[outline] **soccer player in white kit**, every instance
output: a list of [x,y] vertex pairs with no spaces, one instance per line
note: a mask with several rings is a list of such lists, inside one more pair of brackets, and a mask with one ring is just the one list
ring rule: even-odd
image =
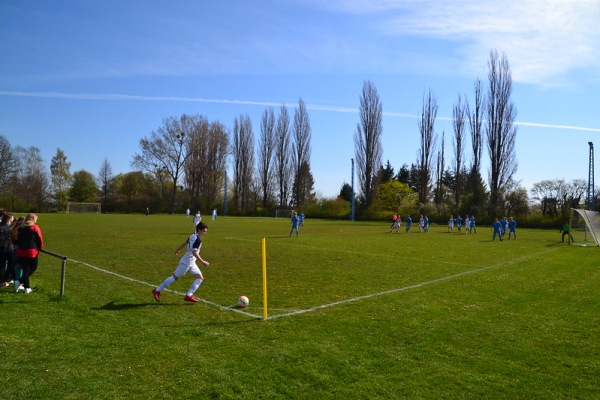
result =
[[202,221],[202,217],[200,211],[201,210],[198,210],[193,219],[193,226],[196,228],[198,224]]
[[187,240],[180,245],[175,252],[176,256],[186,245],[188,249],[180,261],[172,276],[165,279],[162,284],[152,291],[154,297],[156,301],[160,301],[161,291],[180,278],[185,274],[188,273],[196,277],[185,296],[183,300],[191,302],[198,302],[199,300],[193,296],[195,291],[198,289],[204,278],[200,269],[196,264],[196,260],[199,260],[204,266],[209,267],[209,262],[202,259],[199,254],[201,249],[202,243],[201,238],[206,235],[209,227],[205,224],[201,222],[196,226],[196,232],[190,236]]

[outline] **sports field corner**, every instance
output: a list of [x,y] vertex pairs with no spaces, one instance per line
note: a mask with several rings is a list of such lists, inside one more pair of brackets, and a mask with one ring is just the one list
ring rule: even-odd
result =
[[[593,398],[598,396],[599,355],[598,248],[563,245],[556,231],[520,229],[517,240],[493,241],[490,228],[479,226],[477,234],[464,235],[434,225],[429,233],[389,234],[387,223],[307,220],[298,237],[290,237],[288,220],[224,217],[209,223],[209,232],[203,241],[202,254],[212,265],[202,270],[206,278],[196,293],[201,302],[191,305],[182,299],[193,278],[183,277],[166,291],[158,304],[150,291],[172,272],[178,260],[172,252],[190,233],[191,224],[183,216],[72,216],[40,215],[48,249],[67,256],[65,296],[60,298],[60,260],[41,255],[41,267],[32,279],[34,292],[28,295],[0,289],[0,306],[7,321],[0,348],[10,362],[2,366],[7,399],[25,393],[30,398],[117,398],[148,397],[185,398],[192,395],[219,398]],[[261,239],[266,238],[267,316],[264,320]],[[246,309],[235,306],[239,295],[249,296],[250,304]],[[8,385],[9,376],[17,385]]]

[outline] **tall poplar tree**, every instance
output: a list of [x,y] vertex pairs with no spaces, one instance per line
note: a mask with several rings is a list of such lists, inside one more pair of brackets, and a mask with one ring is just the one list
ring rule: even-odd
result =
[[376,186],[376,176],[379,169],[382,164],[383,149],[381,139],[383,130],[382,123],[382,103],[375,86],[371,81],[364,81],[362,91],[360,98],[359,113],[359,121],[354,135],[355,151],[355,155],[358,179],[365,207],[369,207],[373,202],[375,198]]
[[57,149],[56,155],[52,158],[50,166],[51,176],[51,181],[54,193],[54,199],[58,207],[65,207],[68,200],[68,189],[72,179],[72,176],[70,172],[71,163],[67,161],[67,158],[64,152],[59,147]]
[[490,192],[490,207],[492,213],[502,213],[504,209],[504,198],[507,193],[518,165],[515,150],[515,146],[517,129],[514,123],[517,111],[511,99],[512,89],[512,81],[511,72],[507,58],[504,53],[500,59],[494,49],[490,53],[488,77],[489,81],[487,104],[487,121],[486,126],[487,146],[491,165],[489,178]]

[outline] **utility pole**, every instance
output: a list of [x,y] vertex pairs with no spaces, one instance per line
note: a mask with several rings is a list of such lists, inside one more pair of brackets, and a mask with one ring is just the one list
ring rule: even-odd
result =
[[351,162],[351,200],[350,198],[351,205],[350,216],[350,220],[353,221],[355,220],[355,202],[354,181],[354,160],[352,157]]
[[587,209],[594,211],[596,207],[595,203],[594,182],[594,158],[593,143],[588,141],[589,147],[589,173],[588,180],[587,203]]

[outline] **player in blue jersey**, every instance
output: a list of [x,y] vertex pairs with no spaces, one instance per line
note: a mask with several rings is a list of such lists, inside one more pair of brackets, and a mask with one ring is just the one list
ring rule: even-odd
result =
[[500,221],[501,227],[501,232],[502,236],[506,236],[505,235],[508,229],[508,222],[507,217],[505,217]]
[[496,236],[497,234],[501,242],[503,239],[502,240],[501,228],[501,224],[498,219],[497,217],[493,223],[492,222],[493,236],[493,240],[495,240]]
[[412,224],[412,220],[410,216],[408,216],[405,222],[406,226],[405,233],[408,233],[410,229]]
[[291,228],[289,236],[291,237],[294,230],[296,231],[296,237],[300,236],[299,235],[299,219],[296,212],[294,211],[292,212],[291,223]]
[[461,232],[462,220],[462,219],[459,214],[456,219],[456,223],[458,232],[460,233]]
[[517,223],[516,222],[511,216],[510,219],[508,223],[508,239],[510,239],[512,233],[513,235],[514,233],[514,237],[515,241],[517,239],[516,232],[516,227]]
[[473,215],[472,214],[469,220],[470,226],[470,232],[476,234],[475,216]]
[[154,297],[156,301],[160,301],[161,291],[180,278],[185,274],[188,273],[196,277],[185,296],[183,300],[191,302],[198,302],[199,300],[193,296],[195,291],[197,290],[204,279],[201,271],[196,264],[196,260],[200,261],[204,266],[208,267],[210,262],[203,260],[200,256],[200,252],[202,244],[201,238],[205,236],[208,230],[208,226],[201,222],[196,227],[196,232],[191,235],[188,239],[179,246],[175,252],[176,256],[183,248],[187,247],[186,253],[181,258],[178,265],[173,274],[164,280],[162,284],[152,291]]

